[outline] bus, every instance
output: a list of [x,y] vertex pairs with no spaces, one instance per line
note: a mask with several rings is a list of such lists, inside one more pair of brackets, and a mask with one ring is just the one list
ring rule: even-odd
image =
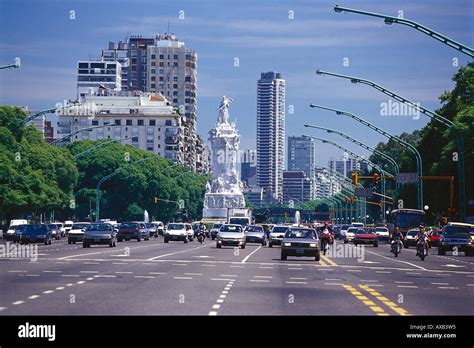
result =
[[425,213],[423,210],[411,209],[396,209],[391,211],[388,226],[390,234],[391,235],[395,227],[397,227],[399,232],[401,232],[405,236],[409,230],[414,228],[418,228],[423,221]]

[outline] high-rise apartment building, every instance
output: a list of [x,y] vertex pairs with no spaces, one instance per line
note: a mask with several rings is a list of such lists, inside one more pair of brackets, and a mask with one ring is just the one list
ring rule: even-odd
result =
[[313,198],[313,181],[308,177],[304,171],[283,171],[283,202],[287,203],[291,200],[296,203],[300,203],[308,201]]
[[282,202],[283,198],[283,172],[285,164],[284,156],[285,144],[285,82],[280,73],[272,72],[262,73],[257,85],[257,185],[264,189],[265,200],[268,202]]
[[298,136],[288,136],[288,148],[287,153],[288,167],[288,171],[304,171],[308,177],[312,178],[314,176],[315,156],[315,143],[314,139],[308,137]]

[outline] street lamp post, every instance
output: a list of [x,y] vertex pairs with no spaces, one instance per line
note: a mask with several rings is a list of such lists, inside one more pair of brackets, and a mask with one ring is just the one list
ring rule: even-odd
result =
[[412,145],[406,142],[400,138],[380,128],[352,113],[336,109],[314,104],[310,104],[310,107],[322,109],[332,111],[339,115],[344,115],[349,117],[355,120],[371,129],[388,138],[391,139],[401,146],[411,151],[415,155],[417,171],[418,175],[418,209],[422,209],[423,205],[423,188],[422,177],[423,173],[422,160],[421,156],[417,149]]
[[13,68],[20,68],[21,65],[21,61],[19,57],[15,58],[15,63],[2,66],[0,66],[0,70],[4,69]]
[[[353,83],[358,83],[365,84],[383,93],[396,100],[413,108],[427,116],[432,120],[435,120],[452,130],[457,147],[459,152],[458,157],[458,192],[460,221],[463,221],[466,211],[465,184],[464,161],[464,139],[455,127],[454,123],[450,120],[408,99],[395,93],[380,85],[369,80],[351,76],[322,71],[319,68],[316,72],[317,75],[325,75],[339,77],[348,79]],[[420,178],[419,184],[422,185],[422,179]],[[419,210],[423,205],[421,203]]]
[[385,24],[390,25],[395,23],[408,26],[421,32],[471,57],[474,57],[474,51],[473,49],[431,29],[411,20],[370,12],[347,8],[336,5],[334,8],[335,12],[339,13],[344,12],[354,13],[364,15],[381,18],[384,19]]

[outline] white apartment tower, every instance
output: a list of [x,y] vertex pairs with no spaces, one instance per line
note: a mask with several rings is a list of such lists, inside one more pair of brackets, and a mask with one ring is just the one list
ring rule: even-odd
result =
[[264,189],[265,200],[269,203],[274,202],[282,202],[283,198],[283,171],[285,167],[284,153],[285,149],[285,80],[281,78],[281,73],[272,72],[261,73],[261,77],[258,81],[257,86],[257,185]]

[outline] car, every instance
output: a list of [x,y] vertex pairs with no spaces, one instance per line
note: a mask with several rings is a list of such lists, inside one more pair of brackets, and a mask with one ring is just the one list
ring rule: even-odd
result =
[[221,223],[214,223],[210,231],[211,239],[214,241],[222,225]]
[[363,228],[364,227],[364,223],[358,222],[353,222],[351,225],[351,227]]
[[220,229],[217,235],[216,240],[216,248],[220,248],[223,246],[234,246],[239,247],[244,250],[246,246],[246,239],[244,231],[242,226],[238,224],[223,224]]
[[438,246],[441,234],[441,230],[432,230],[430,234],[430,242],[431,246]]
[[194,239],[194,231],[192,225],[188,223],[184,223],[186,232],[188,237],[188,241],[193,241]]
[[159,235],[163,236],[164,234],[164,226],[163,222],[159,221],[152,221],[152,222],[156,227],[156,228],[158,235]]
[[348,228],[345,234],[344,243],[348,243],[354,240],[355,234],[359,228],[355,227],[348,227]]
[[119,225],[117,236],[117,242],[121,242],[124,240],[128,241],[133,240],[137,240],[138,243],[142,240],[149,240],[149,232],[145,225],[145,223],[141,222],[124,222]]
[[287,260],[287,256],[292,256],[301,257],[305,256],[310,257],[314,257],[316,261],[320,261],[320,244],[319,239],[315,230],[310,228],[296,227],[292,227],[287,229],[287,230],[282,241],[281,254],[281,260]]
[[336,239],[343,239],[342,230],[341,226],[335,226],[333,227],[334,237]]
[[268,239],[270,233],[274,226],[275,225],[269,224],[260,224],[258,225],[262,226]]
[[53,222],[51,223],[57,225],[60,231],[60,235],[61,237],[65,237],[66,235],[66,230],[63,223],[61,222]]
[[47,224],[48,229],[50,230],[52,234],[52,238],[59,240],[61,237],[61,228],[56,224],[49,223],[51,224]]
[[189,242],[188,241],[188,236],[187,225],[189,225],[190,224],[180,223],[168,223],[168,224],[165,231],[164,238],[164,243],[169,243],[169,241],[182,241],[185,243]]
[[372,244],[374,248],[375,247],[378,247],[378,237],[376,233],[374,228],[369,228],[365,227],[367,228],[359,228],[356,232],[354,236],[353,241],[354,245],[365,244]]
[[347,224],[344,224],[343,226],[342,224],[340,229],[341,229],[340,233],[341,235],[341,239],[343,239],[344,240],[346,235],[347,229],[351,226]]
[[83,247],[88,248],[92,245],[109,245],[109,247],[115,247],[117,239],[117,232],[113,225],[106,223],[93,223],[85,229],[83,239]]
[[144,223],[147,229],[148,229],[149,235],[150,237],[154,236],[156,238],[158,237],[158,233],[156,225],[152,223]]
[[[334,233],[332,228],[329,224],[328,226],[328,230],[330,234],[329,239],[329,243],[327,243],[331,245],[334,244]],[[323,231],[324,225],[320,225],[316,227],[316,232],[319,238],[321,237],[321,232]]]
[[246,238],[246,243],[256,243],[260,244],[263,246],[267,245],[266,244],[266,235],[264,230],[262,226],[254,225],[249,225],[244,230]]
[[389,231],[387,227],[376,227],[375,230],[376,235],[377,235],[379,240],[386,240],[388,244],[389,238]]
[[9,229],[8,227],[6,234],[3,234],[3,238],[8,241],[11,240],[13,240],[14,233],[17,226],[24,225],[28,224],[28,221],[24,219],[14,219],[10,221]]
[[465,253],[465,256],[473,256],[474,252],[474,241],[471,237],[470,233],[470,229],[468,226],[456,225],[445,225],[442,230],[438,246],[438,255],[445,255],[447,251],[452,251],[456,250]]
[[289,227],[290,226],[280,225],[276,225],[278,226],[274,226],[269,234],[268,239],[268,247],[273,247],[273,245],[281,245],[283,238]]
[[82,242],[85,229],[90,225],[90,222],[75,222],[71,227],[67,234],[68,238],[68,244],[76,244],[76,242]]
[[74,223],[73,221],[65,221],[63,225],[66,235],[67,235],[70,230],[72,227]]
[[405,248],[409,248],[411,246],[416,246],[416,235],[418,234],[419,230],[420,229],[410,229],[406,234],[404,238],[404,246]]
[[34,243],[40,242],[46,244],[44,245],[52,244],[52,233],[48,228],[46,224],[24,224],[16,226],[14,235],[13,236],[13,241],[21,244]]

